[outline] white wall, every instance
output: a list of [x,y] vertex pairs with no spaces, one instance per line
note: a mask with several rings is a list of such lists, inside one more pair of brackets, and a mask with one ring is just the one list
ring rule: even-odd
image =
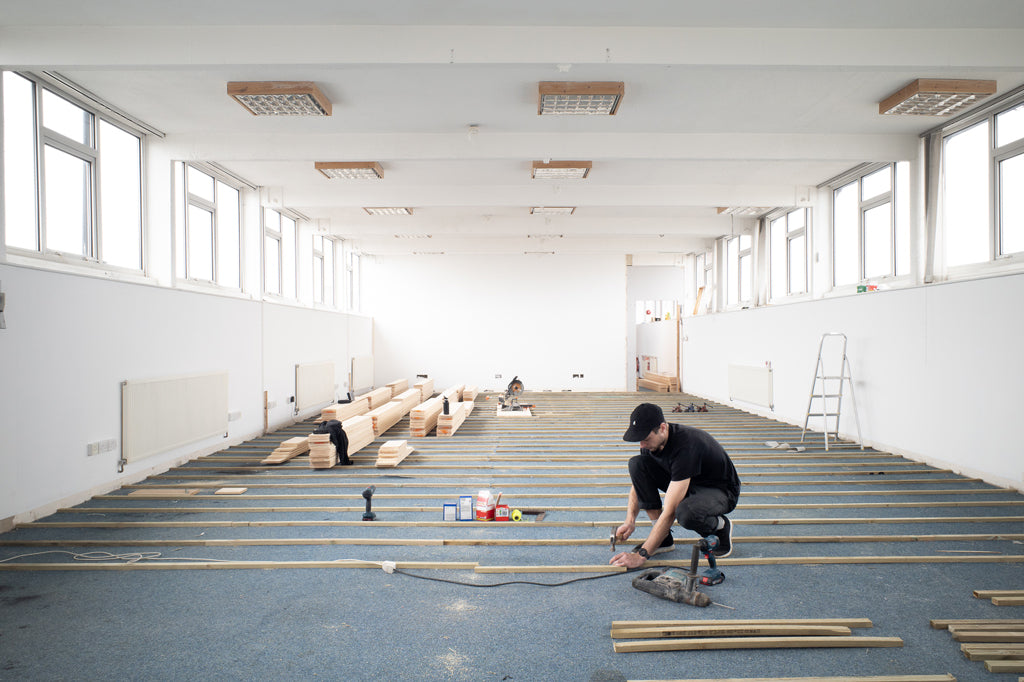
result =
[[417,374],[429,374],[438,390],[461,382],[484,390],[503,390],[516,374],[528,390],[563,390],[614,391],[626,389],[625,345],[626,329],[623,311],[626,305],[625,265],[622,256],[522,255],[482,256],[452,255],[423,255],[363,258],[363,307],[374,312],[375,383],[379,386],[396,379],[414,380]]
[[[0,335],[0,527],[52,512],[55,508],[76,503],[194,456],[258,435],[263,429],[263,390],[268,389],[279,404],[271,414],[272,426],[291,422],[293,406],[287,401],[294,393],[294,365],[299,362],[334,360],[340,381],[348,381],[349,315],[267,304],[261,302],[0,264],[0,281],[7,296],[6,327]],[[87,457],[87,443],[121,438],[120,385],[122,381],[220,370],[229,372],[229,411],[241,411],[241,419],[229,423],[228,439],[217,437],[126,465],[123,475],[116,471],[121,449]],[[369,347],[369,325],[360,320],[356,333],[360,348]]]
[[[1021,351],[1024,317],[1019,313],[1024,290],[1024,274],[856,295],[683,319],[683,391],[728,404],[727,368],[729,363],[760,365],[770,361],[774,369],[775,417],[802,426],[814,374],[819,338],[823,332],[843,332],[847,335],[861,429],[866,444],[1024,490],[1024,459],[1016,426],[1024,410],[1024,355]],[[846,402],[840,433],[855,439],[856,427]],[[735,402],[737,407],[763,413],[763,408]]]

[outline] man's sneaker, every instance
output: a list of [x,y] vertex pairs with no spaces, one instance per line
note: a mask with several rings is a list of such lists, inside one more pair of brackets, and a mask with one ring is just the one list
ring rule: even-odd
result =
[[[670,532],[659,546],[650,555],[654,555],[667,552],[674,550],[674,539]],[[643,546],[643,542],[632,549],[635,554]]]
[[732,540],[733,524],[729,518],[722,516],[725,522],[725,526],[715,532],[719,540],[719,544],[712,552],[716,558],[724,558],[730,555],[732,551]]

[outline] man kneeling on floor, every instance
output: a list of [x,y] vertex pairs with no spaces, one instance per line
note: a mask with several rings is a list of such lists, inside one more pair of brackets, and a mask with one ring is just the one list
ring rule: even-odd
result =
[[[674,549],[671,527],[674,521],[704,537],[714,534],[719,538],[719,545],[713,552],[716,557],[727,557],[732,551],[732,523],[725,515],[735,509],[740,491],[740,482],[734,465],[721,445],[707,432],[690,426],[666,423],[662,409],[652,403],[642,403],[634,409],[622,440],[640,443],[640,454],[629,459],[629,472],[632,484],[629,495],[626,521],[616,531],[616,541],[626,541],[636,529],[636,517],[643,508],[653,523],[645,542],[628,552],[616,554],[609,563],[630,569],[639,568],[652,555]],[[659,491],[665,491],[663,504]]]

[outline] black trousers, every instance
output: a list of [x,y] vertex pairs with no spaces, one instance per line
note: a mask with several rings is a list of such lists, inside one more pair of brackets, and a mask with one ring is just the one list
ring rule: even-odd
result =
[[[681,526],[697,533],[702,537],[712,534],[716,531],[719,516],[724,516],[736,508],[737,498],[719,488],[700,486],[696,486],[691,483],[686,495],[676,509],[676,520]],[[648,458],[638,454],[629,460],[629,472],[633,487],[638,497],[640,510],[659,510],[663,507],[660,492],[666,491],[671,481],[669,473]]]

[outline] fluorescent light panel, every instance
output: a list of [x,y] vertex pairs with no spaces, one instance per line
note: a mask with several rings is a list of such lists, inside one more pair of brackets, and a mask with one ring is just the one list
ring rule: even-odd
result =
[[548,162],[538,161],[534,161],[532,169],[532,178],[539,178],[570,179],[586,178],[592,166],[592,161],[552,161]]
[[412,209],[404,207],[364,207],[364,210],[370,215],[412,215]]
[[532,207],[530,210],[531,214],[536,215],[571,215],[575,212],[575,207],[550,207],[546,206],[544,207]]
[[326,177],[332,179],[382,179],[382,168],[377,162],[315,162],[314,167]]
[[742,206],[738,207],[717,207],[717,214],[721,215],[723,214],[737,216],[760,216],[768,212],[770,209],[766,207],[759,207]]
[[996,80],[917,79],[879,103],[879,114],[945,116],[958,112],[967,107],[996,92]]
[[332,112],[332,104],[313,82],[305,81],[293,82],[279,81],[267,82],[228,82],[227,93],[253,114],[259,116],[330,116]]
[[539,82],[538,115],[615,115],[624,93],[624,84],[620,82]]

